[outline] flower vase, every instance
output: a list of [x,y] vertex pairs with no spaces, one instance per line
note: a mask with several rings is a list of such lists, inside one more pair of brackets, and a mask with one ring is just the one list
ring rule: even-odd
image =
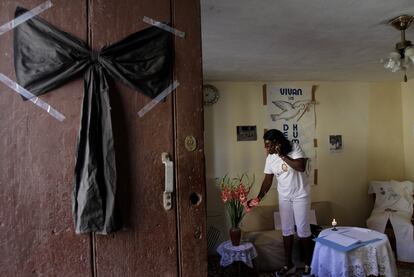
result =
[[241,235],[241,229],[239,228],[231,228],[229,232],[231,242],[233,246],[238,246],[240,245]]

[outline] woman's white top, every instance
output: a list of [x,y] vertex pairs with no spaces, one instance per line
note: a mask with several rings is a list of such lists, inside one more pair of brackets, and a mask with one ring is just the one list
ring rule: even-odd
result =
[[[281,197],[287,200],[295,198],[309,197],[310,193],[310,188],[307,177],[306,173],[295,170],[286,163],[276,154],[269,154],[266,159],[264,174],[273,174],[276,178],[278,183],[277,187],[279,195],[279,199]],[[293,159],[305,158],[305,154],[301,148],[296,142],[292,146],[292,151],[286,155]]]

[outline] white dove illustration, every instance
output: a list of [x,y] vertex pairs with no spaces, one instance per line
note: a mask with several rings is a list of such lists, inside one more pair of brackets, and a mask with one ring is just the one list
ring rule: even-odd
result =
[[272,121],[282,120],[280,119],[285,119],[285,121],[288,121],[296,117],[300,112],[305,110],[308,106],[310,102],[311,101],[305,100],[300,100],[293,103],[293,104],[289,102],[280,100],[278,101],[272,101],[273,104],[277,107],[282,110],[282,112],[278,114],[270,114]]

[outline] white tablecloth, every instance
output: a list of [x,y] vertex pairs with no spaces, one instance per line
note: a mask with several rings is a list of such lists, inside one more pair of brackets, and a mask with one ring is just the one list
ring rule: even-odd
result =
[[[380,240],[347,252],[341,252],[321,243],[316,243],[313,255],[311,269],[312,267],[312,274],[321,277],[364,277],[370,275],[378,276],[379,275],[390,277],[397,276],[396,262],[390,245],[386,235],[380,233],[372,230],[372,232],[376,232]],[[324,229],[319,235],[319,237],[328,235],[335,231],[328,229]],[[338,227],[338,232],[351,228],[352,227]]]
[[252,260],[257,257],[257,253],[255,248],[253,244],[249,242],[241,242],[239,246],[233,246],[230,241],[225,241],[218,246],[217,251],[221,256],[220,265],[224,267],[231,265],[234,261],[241,261],[245,263],[249,267],[253,268],[253,264]]

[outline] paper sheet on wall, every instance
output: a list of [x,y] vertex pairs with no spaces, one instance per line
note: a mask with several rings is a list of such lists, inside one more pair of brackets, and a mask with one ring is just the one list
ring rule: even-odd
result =
[[316,136],[316,119],[314,102],[312,98],[312,85],[300,86],[287,85],[283,86],[277,86],[265,85],[266,89],[267,117],[266,123],[268,129],[276,128],[283,132],[287,138],[293,142],[298,142],[308,158],[307,168],[307,172],[310,184],[317,184],[314,172],[316,168],[316,152],[314,144],[314,140]]

